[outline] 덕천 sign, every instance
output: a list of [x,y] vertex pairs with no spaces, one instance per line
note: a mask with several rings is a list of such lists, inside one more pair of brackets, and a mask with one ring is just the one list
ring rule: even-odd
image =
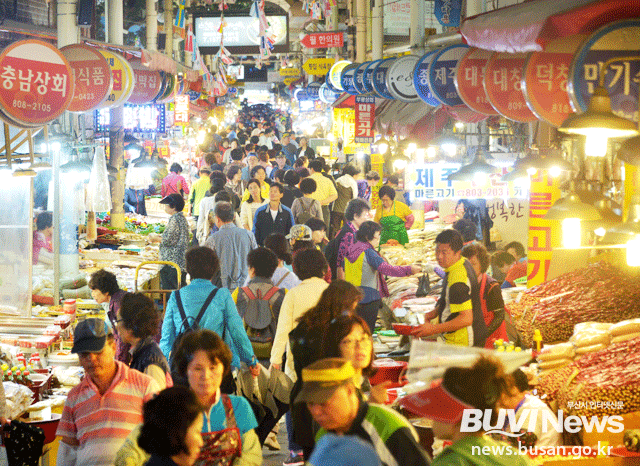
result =
[[374,133],[373,128],[375,116],[375,96],[369,96],[357,95],[355,98],[355,143],[372,143],[374,140]]
[[397,58],[389,68],[386,74],[386,80],[387,88],[394,98],[403,102],[411,103],[421,101],[413,84],[414,69],[419,57],[412,55],[405,55]]
[[307,97],[310,100],[319,100],[319,94],[321,86],[321,83],[317,82],[313,82],[309,84],[308,84],[306,88],[305,89]]
[[455,82],[458,94],[462,100],[468,107],[477,112],[487,115],[498,115],[498,113],[493,107],[489,101],[483,84],[486,65],[492,53],[491,51],[471,47],[458,63],[455,76]]
[[445,105],[454,106],[463,104],[463,102],[458,94],[455,83],[455,73],[459,60],[467,53],[468,46],[461,44],[456,44],[445,48],[438,52],[433,58],[429,67],[429,86],[434,97]]
[[95,48],[82,44],[70,44],[60,49],[60,51],[66,58],[73,70],[75,87],[73,98],[67,110],[73,112],[86,112],[98,107],[107,98],[111,91],[112,83],[111,71],[106,60]]
[[640,37],[640,19],[630,19],[611,23],[599,29],[589,36],[581,46],[576,54],[569,72],[569,79],[568,90],[573,109],[578,112],[584,112],[588,107],[592,93],[597,86],[600,73],[600,68],[605,61],[618,57],[638,57],[632,60],[619,60],[613,61],[605,72],[605,88],[610,95],[612,111],[618,116],[638,122],[638,95],[640,76],[640,54],[638,50],[638,37]]
[[493,53],[486,66],[484,80],[484,84],[487,95],[493,107],[502,115],[511,120],[521,122],[532,122],[538,120],[528,107],[522,91],[522,73],[527,55],[523,53],[500,53]]
[[303,65],[303,68],[306,73],[310,75],[320,76],[324,76],[331,68],[335,64],[335,59],[331,58],[313,58],[305,61]]
[[113,107],[118,106],[127,101],[134,89],[134,77],[132,68],[126,60],[119,54],[103,49],[99,49],[100,53],[104,56],[111,69],[112,75],[112,90],[105,102],[101,103],[101,107]]
[[4,49],[0,55],[0,106],[5,114],[17,123],[28,127],[35,126],[41,126],[55,119],[67,109],[74,95],[73,88],[73,72],[70,65],[62,53],[53,46],[48,43],[37,40],[24,40],[15,42]]

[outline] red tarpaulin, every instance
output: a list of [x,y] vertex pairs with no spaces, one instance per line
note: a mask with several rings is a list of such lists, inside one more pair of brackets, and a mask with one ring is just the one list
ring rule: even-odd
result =
[[513,53],[522,52],[542,51],[547,43],[560,38],[578,34],[588,34],[601,26],[617,20],[640,17],[640,0],[530,0],[519,4],[510,6],[469,18],[462,23],[461,32],[468,45],[488,50]]

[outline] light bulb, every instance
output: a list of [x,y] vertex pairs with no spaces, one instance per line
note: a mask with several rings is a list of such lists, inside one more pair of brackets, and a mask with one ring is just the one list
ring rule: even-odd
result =
[[335,141],[335,137],[333,133],[328,133],[326,138],[330,141],[332,142]]
[[608,139],[602,135],[597,132],[593,134],[587,135],[586,139],[585,148],[585,153],[587,156],[598,157],[603,157],[606,155],[608,143]]
[[534,167],[530,167],[526,169],[528,175],[533,176],[537,173],[537,169],[533,168]]
[[201,146],[204,142],[206,135],[206,131],[203,129],[202,129],[198,131],[197,138],[197,143]]
[[602,227],[600,227],[594,230],[594,234],[600,237],[604,237],[604,236],[606,233],[606,229]]
[[417,149],[415,153],[416,153],[416,162],[421,165],[425,163],[425,149]]
[[488,178],[486,173],[480,172],[476,172],[473,177],[474,183],[478,185],[485,185],[487,181]]
[[456,122],[455,125],[455,129],[456,127],[459,131],[460,130],[464,129],[465,125],[463,122]]
[[356,157],[361,160],[365,158],[365,153],[360,151],[356,153]]
[[384,143],[382,143],[378,145],[379,153],[381,154],[385,154],[387,151],[389,147],[388,144]]
[[635,238],[628,241],[627,244],[627,250],[626,257],[628,266],[635,267],[640,266],[640,236],[636,236]]
[[430,146],[426,149],[426,154],[428,159],[433,159],[436,157],[437,153],[436,147]]
[[407,161],[404,159],[397,159],[399,160],[395,160],[393,164],[394,169],[399,171],[404,169],[407,165]]
[[561,174],[561,168],[558,166],[552,166],[549,170],[549,174],[552,178],[556,178],[560,176]]
[[455,144],[445,143],[447,144],[442,144],[441,149],[450,157],[456,156],[455,155],[457,151],[457,148]]
[[576,248],[580,247],[581,243],[581,230],[580,219],[576,218],[565,218],[562,222],[562,232],[563,248]]
[[408,143],[407,150],[409,154],[410,154],[414,153],[417,149],[417,144],[415,143],[410,143],[409,145]]
[[196,143],[196,139],[192,137],[188,139],[188,141],[189,145],[194,146]]
[[50,145],[51,147],[51,149],[55,152],[57,152],[61,150],[61,144],[58,142],[54,142]]

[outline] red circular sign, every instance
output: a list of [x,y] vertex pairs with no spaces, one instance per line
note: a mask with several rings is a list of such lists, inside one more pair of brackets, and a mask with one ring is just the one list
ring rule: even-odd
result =
[[75,88],[73,98],[68,108],[70,112],[86,112],[98,107],[101,103],[105,101],[112,89],[112,79],[111,70],[106,60],[103,55],[93,48],[82,44],[72,44],[59,49],[69,62],[73,70],[74,76]]
[[74,92],[73,71],[62,53],[49,43],[31,39],[16,42],[5,48],[0,55],[0,104],[8,117],[25,126],[41,126],[53,120],[62,114],[68,107],[73,97]]
[[161,90],[163,78],[158,71],[152,71],[144,67],[138,62],[130,62],[133,70],[135,81],[134,89],[128,100],[128,103],[135,104],[144,104],[152,102]]
[[521,88],[522,74],[527,54],[521,53],[514,54],[497,52],[492,54],[485,69],[484,82],[485,90],[492,106],[502,115],[509,119],[520,122],[532,122],[538,120],[528,107]]
[[530,108],[536,116],[554,126],[559,127],[569,115],[573,113],[567,88],[569,73],[574,56],[583,37],[578,35],[557,41],[548,45],[544,52],[536,52],[529,54],[524,67],[523,91],[525,98]]
[[499,114],[490,103],[483,85],[485,69],[487,62],[493,52],[475,48],[471,48],[458,63],[455,75],[455,84],[459,95],[465,104],[474,111],[487,115],[497,115]]

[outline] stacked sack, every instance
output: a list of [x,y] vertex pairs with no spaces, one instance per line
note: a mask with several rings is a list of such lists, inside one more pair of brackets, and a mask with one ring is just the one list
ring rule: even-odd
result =
[[618,323],[614,324],[609,328],[609,332],[611,339],[611,344],[626,341],[640,336],[640,319],[636,318],[636,319],[625,320]]
[[573,344],[575,348],[576,356],[580,356],[598,351],[607,347],[611,342],[611,338],[609,334],[609,330],[613,324],[607,323],[587,322],[574,325],[574,332],[569,341]]

